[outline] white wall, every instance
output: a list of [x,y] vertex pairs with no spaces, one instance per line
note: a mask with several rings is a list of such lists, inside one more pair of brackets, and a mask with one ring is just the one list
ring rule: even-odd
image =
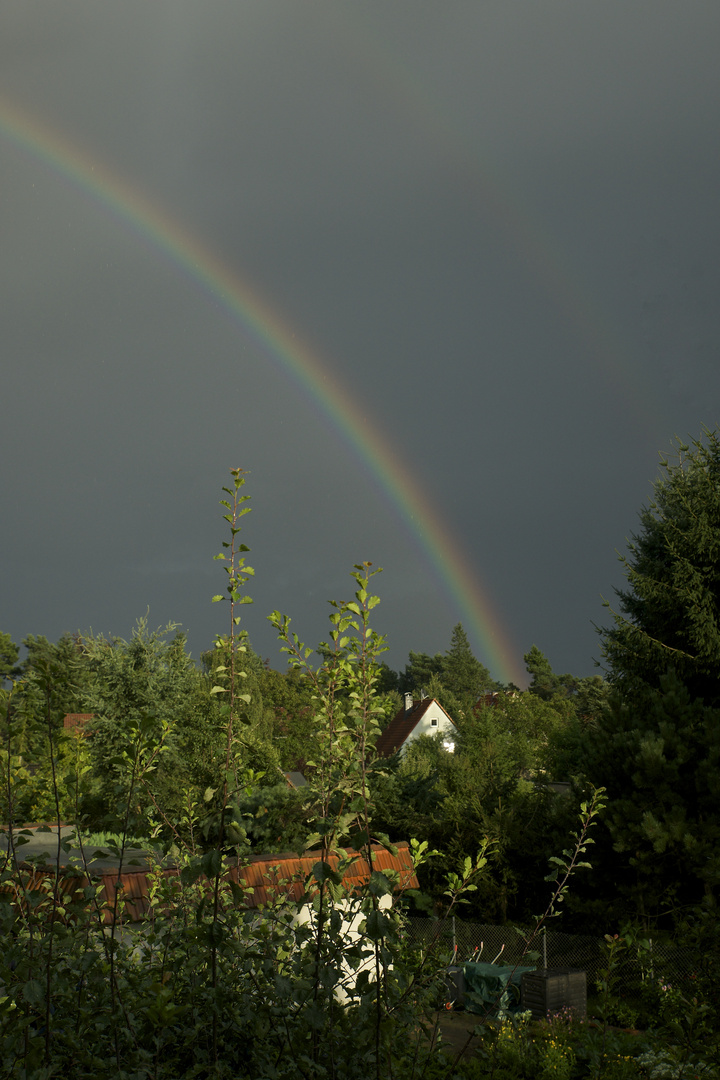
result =
[[[359,903],[350,901],[342,901],[334,907],[343,913],[343,923],[341,932],[348,947],[356,944],[361,937],[360,928],[366,917],[359,909]],[[347,960],[342,962],[343,974],[342,979],[335,989],[335,999],[342,1004],[347,1003],[351,998],[345,986],[353,986],[361,971],[369,969],[371,981],[375,976],[375,959],[374,954],[364,959],[357,968],[353,968]],[[309,923],[315,928],[318,913],[309,905],[303,905],[294,920],[301,925]],[[392,906],[392,899],[388,894],[378,898],[378,908],[387,909]],[[373,945],[372,941],[365,939],[366,947],[371,950]]]
[[[437,702],[433,700],[416,726],[403,745],[400,750],[401,755],[414,740],[422,735],[434,736],[441,735],[447,740],[448,744],[445,749],[451,749],[452,742],[456,730],[454,725]],[[433,726],[433,718],[438,722]]]

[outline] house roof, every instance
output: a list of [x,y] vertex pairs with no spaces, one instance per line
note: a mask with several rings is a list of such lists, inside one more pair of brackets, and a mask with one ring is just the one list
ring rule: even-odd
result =
[[[320,859],[320,852],[305,852],[301,857],[294,854],[253,856],[249,863],[232,872],[233,878],[246,888],[254,891],[247,894],[248,907],[258,907],[282,896],[298,901],[305,891],[305,880]],[[372,869],[381,871],[392,870],[399,871],[399,889],[419,888],[407,843],[398,843],[396,856],[379,845],[373,845],[371,851]],[[343,875],[343,885],[352,889],[360,888],[370,880],[370,868],[365,855],[349,850],[345,854],[359,856]],[[338,855],[330,855],[327,860],[333,869],[338,868]]]
[[[245,890],[245,902],[248,908],[256,908],[279,899],[299,901],[306,891],[305,881],[321,858],[320,851],[309,851],[300,856],[294,853],[256,855],[251,857],[248,863],[229,867],[228,876]],[[141,920],[149,908],[149,867],[126,867],[118,878],[117,869],[107,868],[97,871],[90,867],[88,874],[62,867],[58,885],[63,895],[77,899],[89,879],[102,887],[102,897],[109,904],[104,913],[105,923],[112,922],[112,907],[119,881],[121,896],[120,908],[124,918],[133,921]],[[419,888],[408,845],[405,841],[396,845],[397,856],[378,845],[373,845],[371,851],[372,869],[381,871],[394,870],[399,873],[399,889]],[[343,883],[353,890],[365,885],[371,877],[366,855],[348,850],[347,855],[360,855],[343,875]],[[50,867],[32,867],[22,863],[23,871],[28,874],[25,883],[27,890],[38,888],[43,880],[55,874]],[[167,886],[180,889],[179,867],[174,866],[161,869],[162,878],[168,879]],[[338,855],[331,855],[327,860],[333,869],[338,868]],[[0,897],[10,892],[10,885],[0,886]]]
[[500,690],[486,693],[480,696],[473,707],[473,711],[476,715],[484,708],[495,708],[502,705],[504,702],[513,700],[517,698],[519,692],[515,690]]
[[453,725],[452,719],[436,699],[426,698],[421,701],[416,702],[407,712],[404,707],[399,710],[378,738],[375,745],[378,756],[389,757],[398,751],[424,716],[432,704],[436,705]]
[[63,722],[63,726],[65,730],[81,729],[85,727],[86,723],[94,717],[94,714],[84,713],[70,713],[65,715]]
[[496,691],[486,693],[480,696],[472,709],[475,713],[479,712],[482,708],[495,707],[499,704],[499,693]]

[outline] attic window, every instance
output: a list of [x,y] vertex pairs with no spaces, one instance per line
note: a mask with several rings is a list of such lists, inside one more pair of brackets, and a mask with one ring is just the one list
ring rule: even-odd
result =
[[436,726],[438,725],[438,721],[437,717],[432,717],[431,722],[431,726]]

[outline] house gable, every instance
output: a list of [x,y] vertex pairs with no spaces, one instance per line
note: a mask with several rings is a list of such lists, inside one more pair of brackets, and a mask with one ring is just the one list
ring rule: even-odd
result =
[[375,748],[378,756],[389,757],[396,753],[403,753],[409,744],[422,735],[434,736],[440,734],[450,738],[456,730],[455,723],[436,699],[426,698],[418,702],[406,701],[406,706],[400,709],[376,741]]

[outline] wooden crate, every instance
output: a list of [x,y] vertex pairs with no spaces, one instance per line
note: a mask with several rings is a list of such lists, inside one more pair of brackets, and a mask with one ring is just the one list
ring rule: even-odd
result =
[[585,1019],[587,1010],[587,980],[585,971],[567,967],[542,969],[523,973],[521,985],[521,1009],[532,1013],[533,1019],[544,1019],[568,1009],[577,1020]]

